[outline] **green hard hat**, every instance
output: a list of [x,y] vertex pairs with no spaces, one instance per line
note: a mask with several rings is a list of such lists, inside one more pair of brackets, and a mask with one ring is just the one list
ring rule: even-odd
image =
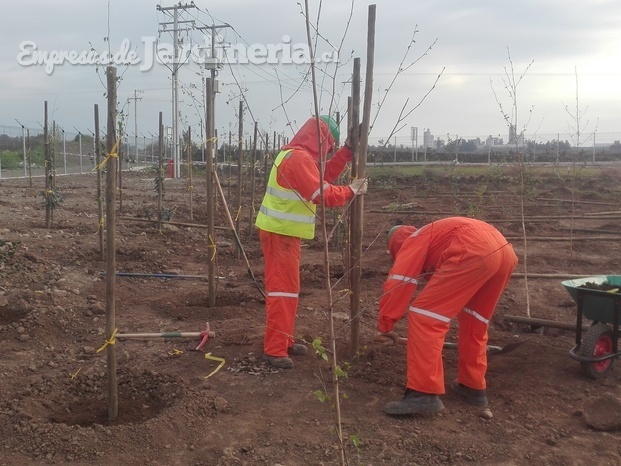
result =
[[327,124],[331,134],[335,142],[339,141],[340,133],[339,127],[334,119],[328,116],[324,115],[323,115],[319,118]]
[[395,230],[403,226],[404,225],[394,225],[389,231],[387,235],[387,242],[389,242],[391,237]]

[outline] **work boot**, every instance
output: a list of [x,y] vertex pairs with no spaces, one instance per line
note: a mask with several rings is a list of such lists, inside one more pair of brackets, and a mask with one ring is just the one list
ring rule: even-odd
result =
[[291,355],[298,356],[302,356],[306,355],[308,351],[306,346],[303,345],[303,344],[295,343],[288,348],[288,354]]
[[284,369],[292,369],[294,366],[293,362],[290,358],[286,357],[281,357],[271,356],[264,353],[263,358],[269,365],[277,368]]
[[385,413],[391,415],[403,415],[423,413],[437,413],[444,409],[444,406],[438,395],[419,392],[411,389],[407,389],[402,400],[389,403],[385,405],[384,410]]
[[453,391],[459,395],[465,398],[468,403],[475,406],[488,406],[488,399],[486,394],[486,390],[478,390],[470,388],[460,383],[455,379],[450,386]]

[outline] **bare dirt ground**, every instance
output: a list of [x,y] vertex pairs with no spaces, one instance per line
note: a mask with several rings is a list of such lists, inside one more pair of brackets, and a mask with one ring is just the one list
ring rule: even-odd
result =
[[[196,339],[117,340],[119,411],[117,422],[108,422],[105,351],[96,353],[105,341],[105,264],[100,260],[94,174],[58,177],[56,186],[65,200],[55,212],[51,229],[45,229],[45,211],[40,194],[43,180],[0,180],[0,465],[71,464],[252,465],[338,464],[339,458],[332,401],[320,401],[313,391],[331,392],[330,365],[314,354],[296,358],[293,371],[269,369],[261,360],[264,313],[262,297],[248,275],[244,261],[236,258],[233,236],[225,229],[217,229],[217,306],[208,308],[207,282],[199,278],[162,279],[151,274],[206,275],[208,238],[205,229],[167,226],[160,232],[153,224],[122,219],[156,211],[152,174],[123,172],[122,210],[117,221],[116,270],[143,275],[116,277],[116,323],[120,333],[184,331],[201,331],[207,321],[217,334],[198,352]],[[391,418],[381,412],[384,404],[402,397],[405,377],[405,349],[373,344],[378,298],[390,265],[384,233],[398,221],[419,225],[450,215],[471,215],[492,222],[509,238],[521,235],[518,171],[509,167],[488,170],[486,175],[466,176],[450,168],[427,172],[425,177],[372,179],[365,201],[365,232],[360,353],[357,358],[340,358],[348,376],[341,379],[343,430],[349,464],[436,465],[621,465],[618,398],[621,373],[618,367],[602,380],[590,380],[567,354],[575,343],[575,331],[545,327],[540,334],[527,325],[506,322],[505,315],[527,316],[525,279],[514,277],[499,304],[490,329],[490,345],[502,346],[524,340],[513,352],[490,356],[488,378],[492,418],[486,419],[448,390],[443,399],[446,409],[438,415]],[[528,241],[528,272],[534,274],[621,274],[619,240],[580,240],[593,234],[582,230],[619,231],[620,219],[579,219],[587,213],[620,210],[621,192],[615,170],[603,170],[595,176],[574,176],[564,168],[560,174],[527,172],[526,215],[543,217],[526,223],[529,237],[573,236],[574,241]],[[305,243],[301,265],[302,293],[295,333],[308,344],[320,336],[327,347],[329,333],[321,240]],[[530,316],[575,324],[576,305],[557,277],[528,279]],[[205,181],[194,179],[194,220],[189,217],[187,180],[166,180],[165,207],[175,209],[174,222],[205,223]],[[248,234],[247,207],[241,212],[242,239],[255,275],[262,286],[263,264],[257,233]],[[344,354],[350,336],[348,297],[335,303],[337,343]],[[338,280],[342,273],[342,251],[331,248],[335,297],[346,285]],[[447,347],[444,352],[447,385],[456,375],[456,351]],[[515,238],[512,242],[521,261],[516,272],[524,272],[524,242]],[[223,210],[219,206],[216,225],[227,227]],[[223,368],[206,378],[220,363],[205,354],[224,359]],[[405,336],[404,321],[396,329]],[[456,341],[453,329],[447,340]]]

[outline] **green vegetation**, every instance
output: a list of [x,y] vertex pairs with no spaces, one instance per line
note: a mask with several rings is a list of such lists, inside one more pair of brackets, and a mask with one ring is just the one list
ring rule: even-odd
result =
[[[510,181],[520,169],[517,165],[483,165],[477,166],[467,165],[417,165],[415,166],[393,166],[367,167],[367,176],[376,183],[392,179],[399,180],[414,177],[432,178],[457,177],[482,176],[489,182]],[[602,168],[592,166],[576,165],[575,168],[571,166],[560,167],[556,166],[527,166],[525,176],[553,175],[562,178],[571,179],[575,177],[582,178],[589,178],[595,176],[607,176],[611,174],[611,170],[606,170],[606,175],[602,173]]]
[[14,169],[18,168],[23,165],[23,155],[15,151],[8,150],[0,151],[0,167],[3,169]]

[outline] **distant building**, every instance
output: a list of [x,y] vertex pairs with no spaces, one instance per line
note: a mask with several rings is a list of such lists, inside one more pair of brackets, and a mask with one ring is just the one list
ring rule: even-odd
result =
[[485,145],[488,146],[497,146],[502,145],[504,144],[503,139],[499,137],[495,137],[491,135],[490,135],[486,138]]
[[429,128],[424,131],[423,138],[423,147],[425,148],[429,148],[433,147],[434,138],[430,131],[430,129]]
[[525,140],[523,132],[518,135],[517,136],[517,131],[514,125],[511,124],[509,127],[509,133],[508,144],[516,144],[516,143],[521,146],[524,145]]

